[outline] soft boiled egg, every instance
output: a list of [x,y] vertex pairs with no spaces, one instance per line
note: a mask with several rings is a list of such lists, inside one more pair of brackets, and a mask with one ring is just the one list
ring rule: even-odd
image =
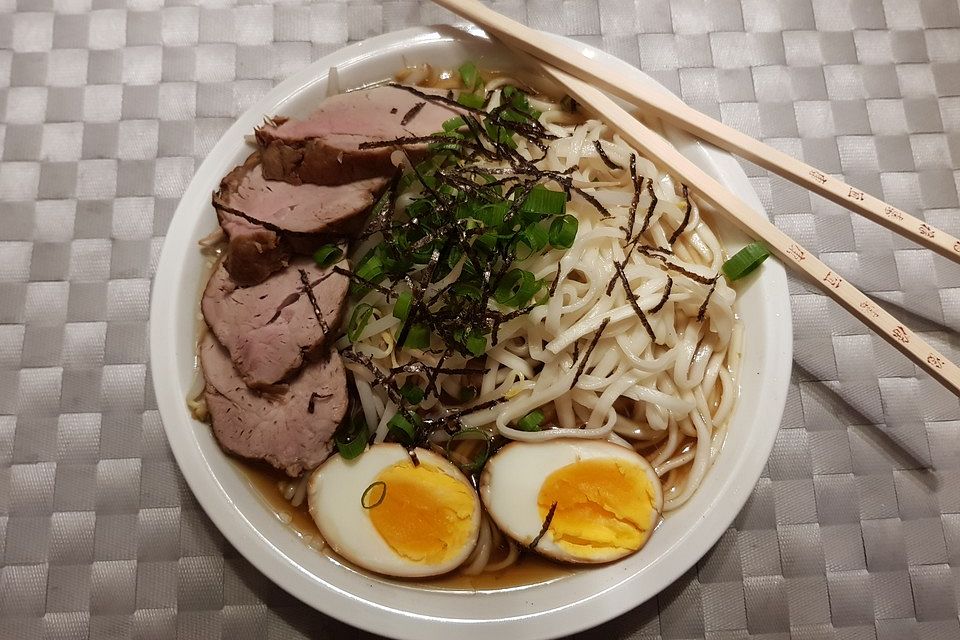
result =
[[481,514],[479,499],[468,479],[448,460],[430,451],[418,448],[410,452],[399,444],[376,444],[351,461],[336,454],[314,471],[308,483],[308,499],[310,512],[326,542],[340,555],[359,566],[383,574],[401,577],[420,577],[442,574],[459,566],[469,555],[477,543]]
[[579,563],[599,563],[613,561],[635,552],[644,545],[659,520],[663,505],[662,487],[658,477],[648,461],[631,449],[605,441],[564,438],[541,442],[514,442],[504,447],[487,462],[480,483],[480,494],[488,513],[502,531],[522,545],[557,560]]

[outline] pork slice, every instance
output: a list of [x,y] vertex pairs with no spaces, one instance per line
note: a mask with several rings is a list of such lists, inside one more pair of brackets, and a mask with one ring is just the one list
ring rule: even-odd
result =
[[337,351],[331,351],[323,360],[307,364],[289,383],[275,388],[272,393],[258,392],[246,386],[226,351],[209,332],[200,345],[200,358],[205,380],[205,398],[212,421],[213,431],[221,447],[232,454],[246,458],[263,460],[294,477],[320,464],[331,453],[333,433],[345,416],[348,406],[345,370]]
[[258,284],[288,264],[292,253],[310,253],[318,246],[333,239],[352,236],[359,232],[370,209],[386,188],[388,180],[384,178],[373,178],[336,186],[301,185],[295,186],[285,182],[266,180],[263,175],[260,152],[253,152],[244,163],[231,171],[222,179],[219,190],[213,194],[213,204],[222,228],[228,239],[225,267],[238,285],[247,286]]
[[[326,99],[314,113],[304,120],[280,118],[266,124],[255,132],[262,152],[265,177],[274,180],[282,180],[292,183],[341,184],[369,177],[390,175],[394,169],[390,154],[398,147],[389,147],[361,150],[358,145],[365,142],[393,140],[413,136],[425,136],[441,131],[444,121],[462,113],[455,106],[438,103],[393,86],[381,86],[337,95]],[[427,152],[427,145],[421,144],[402,145],[412,159],[417,160]],[[439,95],[444,92],[418,88],[423,93]]]
[[340,237],[353,235],[359,231],[370,208],[384,191],[389,181],[386,177],[371,178],[334,186],[322,186],[313,184],[293,185],[286,182],[269,180],[264,177],[260,154],[255,151],[244,164],[231,171],[222,181],[220,189],[213,195],[213,204],[218,211],[232,214],[249,222],[281,234],[317,234]]
[[238,286],[249,286],[262,282],[272,274],[289,264],[290,250],[283,238],[275,231],[254,223],[226,210],[218,210],[217,214],[222,229],[227,238],[227,247],[225,252],[224,267]]
[[[249,386],[260,389],[268,388],[282,381],[323,348],[340,326],[350,278],[330,269],[320,269],[312,259],[300,257],[293,260],[290,265],[256,285],[240,288],[222,263],[212,274],[204,292],[201,307],[206,322],[221,344],[227,349],[240,377]],[[303,277],[310,283],[313,300],[307,295]]]

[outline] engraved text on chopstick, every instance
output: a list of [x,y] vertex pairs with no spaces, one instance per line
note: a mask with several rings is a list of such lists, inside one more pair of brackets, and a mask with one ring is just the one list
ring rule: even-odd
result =
[[888,217],[895,220],[902,221],[903,219],[903,212],[889,205],[884,208],[883,213]]
[[829,272],[824,276],[823,281],[825,282],[835,289],[840,287],[842,280],[838,275],[831,272]]
[[875,318],[879,318],[879,312],[871,303],[867,301],[862,301],[859,306],[867,313],[868,313]]

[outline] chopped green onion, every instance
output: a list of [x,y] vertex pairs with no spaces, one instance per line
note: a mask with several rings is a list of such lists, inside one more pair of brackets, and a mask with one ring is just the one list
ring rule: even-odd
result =
[[343,255],[342,249],[336,245],[329,244],[320,247],[314,252],[313,257],[317,265],[322,268],[327,268],[338,262],[342,259]]
[[410,328],[402,346],[408,349],[427,349],[430,345],[430,330],[426,325],[419,323],[415,323]]
[[356,342],[366,327],[374,311],[374,307],[366,303],[360,303],[354,309],[349,320],[347,328],[347,337],[352,342]]
[[468,61],[461,65],[458,70],[462,81],[468,91],[473,91],[481,81],[481,77],[475,64],[471,61]]
[[485,353],[487,346],[487,340],[485,336],[478,332],[474,331],[467,335],[465,339],[465,345],[469,352],[475,356],[480,356]]
[[452,287],[453,293],[457,296],[463,298],[468,298],[474,300],[479,300],[481,295],[481,289],[474,284],[467,282],[459,282]]
[[488,227],[498,227],[503,224],[506,214],[509,209],[508,203],[504,202],[481,205],[473,213],[473,217],[481,222]]
[[423,389],[417,385],[411,382],[406,382],[399,390],[400,395],[409,403],[412,405],[416,405],[420,403],[426,395]]
[[488,135],[494,142],[506,145],[511,148],[516,148],[517,144],[513,137],[514,133],[507,128],[490,123],[486,123],[485,128]]
[[416,428],[414,424],[400,413],[396,413],[387,423],[389,432],[399,441],[404,444],[412,444],[416,438]]
[[531,191],[524,202],[521,207],[521,211],[529,211],[549,215],[561,215],[565,213],[566,199],[566,194],[561,191],[553,191],[541,185],[536,185]]
[[540,430],[540,426],[544,419],[544,414],[538,409],[528,413],[517,422],[517,428],[523,431],[532,432]]
[[469,108],[478,109],[482,107],[485,101],[485,96],[471,93],[461,92],[457,99],[459,103]]
[[769,250],[761,243],[753,243],[744,247],[722,265],[721,269],[729,281],[735,281],[747,275],[759,266],[770,254]]
[[[469,474],[480,470],[489,456],[491,448],[491,438],[485,431],[475,428],[461,430],[448,440],[446,447],[446,457],[455,464],[465,473]],[[468,450],[463,452],[464,447]]]
[[[355,269],[355,274],[359,277],[374,283],[379,283],[385,275],[383,260],[378,252],[374,250],[364,256],[358,265]],[[354,294],[359,297],[363,295],[368,291],[368,287],[364,284],[355,282],[352,286]]]
[[504,276],[494,291],[494,299],[499,303],[506,306],[517,308],[524,306],[537,292],[542,285],[531,272],[520,269],[513,269]]
[[449,133],[454,132],[465,126],[465,122],[461,116],[457,116],[447,120],[442,124],[442,128],[444,132]]
[[361,496],[361,506],[365,509],[371,509],[380,505],[384,500],[386,495],[387,487],[386,483],[382,481],[376,481],[366,488]]
[[394,305],[393,312],[394,317],[403,321],[407,320],[412,303],[412,293],[408,291],[400,293]]
[[559,249],[567,249],[571,247],[575,240],[578,229],[578,220],[574,215],[567,214],[562,216],[554,218],[550,225],[549,234],[549,242],[552,247]]
[[[518,237],[518,241],[526,246],[530,249],[530,256],[541,251],[548,243],[549,235],[546,229],[539,224],[535,222],[528,225]],[[529,256],[520,257],[524,259]]]
[[365,450],[369,436],[368,426],[362,414],[358,414],[344,424],[341,428],[337,430],[334,441],[340,455],[345,459],[349,460],[357,457]]

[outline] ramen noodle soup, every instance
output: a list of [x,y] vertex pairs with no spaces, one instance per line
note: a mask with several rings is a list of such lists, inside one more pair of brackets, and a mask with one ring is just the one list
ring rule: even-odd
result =
[[196,416],[211,421],[217,439],[240,463],[273,510],[311,545],[345,565],[440,588],[493,589],[557,579],[579,566],[614,562],[640,550],[661,521],[695,493],[722,445],[736,398],[742,328],[734,310],[737,293],[723,274],[725,251],[689,191],[567,98],[504,73],[486,73],[467,62],[455,72],[438,72],[425,65],[404,69],[393,82],[332,96],[304,121],[275,117],[256,132],[257,151],[225,179],[214,199],[221,229],[204,243],[214,270],[202,301],[205,320],[199,350],[204,379],[189,401]]

